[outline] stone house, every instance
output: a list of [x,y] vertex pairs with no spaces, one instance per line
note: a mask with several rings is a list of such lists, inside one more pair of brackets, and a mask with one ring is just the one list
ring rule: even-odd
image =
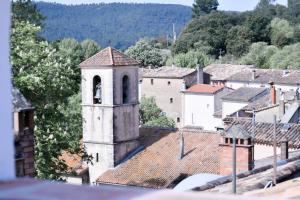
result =
[[27,176],[33,177],[35,172],[34,163],[34,108],[30,102],[25,99],[25,98],[18,89],[14,87],[12,90],[13,100],[13,129],[15,141],[15,154],[16,170],[16,174],[18,177]]
[[182,123],[182,96],[181,91],[183,91],[187,88],[198,82],[203,84],[203,72],[201,68],[199,70],[187,68],[181,68],[173,66],[169,67],[165,66],[164,67],[152,69],[143,69],[141,73],[142,78],[140,81],[140,90],[141,96],[150,97],[155,97],[156,102],[159,108],[161,108],[166,115],[175,121],[177,127],[180,127]]

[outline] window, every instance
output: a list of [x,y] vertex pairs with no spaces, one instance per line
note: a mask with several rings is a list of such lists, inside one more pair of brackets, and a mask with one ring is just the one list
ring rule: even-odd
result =
[[173,98],[170,98],[170,103],[173,103]]
[[96,153],[96,162],[99,162],[99,153]]
[[122,80],[122,84],[123,98],[123,104],[129,103],[129,77],[126,75],[125,75]]
[[31,118],[30,120],[31,114],[30,116],[30,111],[27,111],[22,113],[23,121],[23,127],[26,128],[30,128],[30,124]]
[[151,85],[155,84],[154,83],[154,80],[152,78],[151,80]]
[[177,117],[177,123],[181,122],[180,121],[180,117]]
[[244,145],[244,139],[240,139],[240,144],[243,145]]
[[171,84],[171,82],[169,80],[168,83],[169,87]]
[[228,144],[229,143],[229,139],[227,138],[225,138],[225,144]]
[[102,89],[101,78],[99,76],[95,76],[93,79],[93,103],[96,104],[101,104],[102,102]]

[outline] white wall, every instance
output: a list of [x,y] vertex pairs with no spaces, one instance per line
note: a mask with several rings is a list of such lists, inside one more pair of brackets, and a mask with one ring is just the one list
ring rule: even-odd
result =
[[213,115],[215,111],[215,98],[213,94],[200,94],[188,93],[184,93],[184,126],[196,126],[203,127],[204,130],[216,130],[215,127],[219,127],[223,124],[222,120],[214,117]]
[[239,102],[235,102],[223,101],[222,106],[222,118],[226,118],[225,117],[234,113],[247,105],[249,103]]
[[0,3],[1,12],[0,13],[0,53],[0,72],[1,76],[0,81],[0,111],[1,115],[0,134],[0,181],[9,180],[15,178],[15,172],[14,149],[14,145],[12,129],[12,106],[11,83],[11,69],[9,61],[9,43],[10,37],[9,33],[10,25],[10,16],[11,18],[10,9],[10,0],[1,0]]
[[[255,144],[254,151],[254,159],[257,160],[273,156],[274,154],[273,150],[273,146],[269,146],[265,145]],[[276,149],[277,152],[275,153],[280,154],[280,149],[278,146]]]

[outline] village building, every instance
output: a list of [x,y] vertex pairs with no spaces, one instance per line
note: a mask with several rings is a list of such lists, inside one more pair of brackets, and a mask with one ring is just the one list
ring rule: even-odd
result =
[[205,76],[210,78],[206,78],[205,84],[218,85],[225,85],[228,79],[228,78],[237,73],[247,70],[255,68],[255,66],[253,65],[243,65],[225,64],[211,64],[203,68],[204,76]]
[[13,87],[12,91],[13,101],[13,126],[14,138],[15,150],[16,174],[18,177],[27,176],[33,177],[35,172],[34,163],[34,108],[30,102],[26,100],[22,93],[17,88]]
[[300,83],[300,71],[298,70],[290,70],[268,69],[247,69],[242,71],[238,72],[227,78],[226,85],[228,87],[235,89],[237,89],[241,87],[254,87],[258,88],[263,87],[268,88],[270,82],[274,82],[274,86],[278,89],[281,89],[281,91],[291,91],[291,90],[295,91],[298,87]]
[[169,117],[175,121],[177,127],[180,127],[182,123],[182,96],[181,91],[183,91],[187,88],[197,83],[203,83],[203,73],[202,68],[199,67],[198,70],[194,69],[186,68],[181,68],[173,66],[168,67],[163,67],[152,69],[143,69],[141,73],[142,78],[140,84],[140,90],[141,96],[150,97],[154,97],[159,108],[161,108],[165,115]]
[[221,98],[226,95],[232,92],[233,90],[224,86],[220,85],[197,84],[192,86],[183,92],[183,120],[184,118],[183,127],[198,127],[204,130],[217,131],[215,130],[223,129],[223,122],[221,118],[215,116],[215,113],[222,112],[222,103]]

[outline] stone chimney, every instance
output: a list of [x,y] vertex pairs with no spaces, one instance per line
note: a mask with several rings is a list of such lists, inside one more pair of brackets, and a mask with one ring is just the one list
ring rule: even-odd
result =
[[281,150],[280,159],[283,160],[287,160],[289,158],[288,151],[288,141],[286,138],[285,140],[281,142],[280,152]]
[[254,68],[252,71],[252,80],[255,80],[256,76],[256,70]]
[[203,84],[204,83],[203,76],[204,76],[203,73],[203,65],[198,64],[196,68],[197,68],[197,84]]
[[268,83],[270,84],[270,97],[272,105],[275,105],[277,102],[276,90],[273,82]]
[[233,140],[236,139],[236,172],[239,173],[247,171],[252,170],[254,166],[254,158],[253,154],[254,150],[253,140],[251,134],[244,129],[240,124],[234,124],[227,129],[222,136],[221,141],[219,145],[220,150],[219,151],[219,155],[220,167],[219,171],[220,175],[228,175],[232,173],[233,169],[232,170],[233,162]]

